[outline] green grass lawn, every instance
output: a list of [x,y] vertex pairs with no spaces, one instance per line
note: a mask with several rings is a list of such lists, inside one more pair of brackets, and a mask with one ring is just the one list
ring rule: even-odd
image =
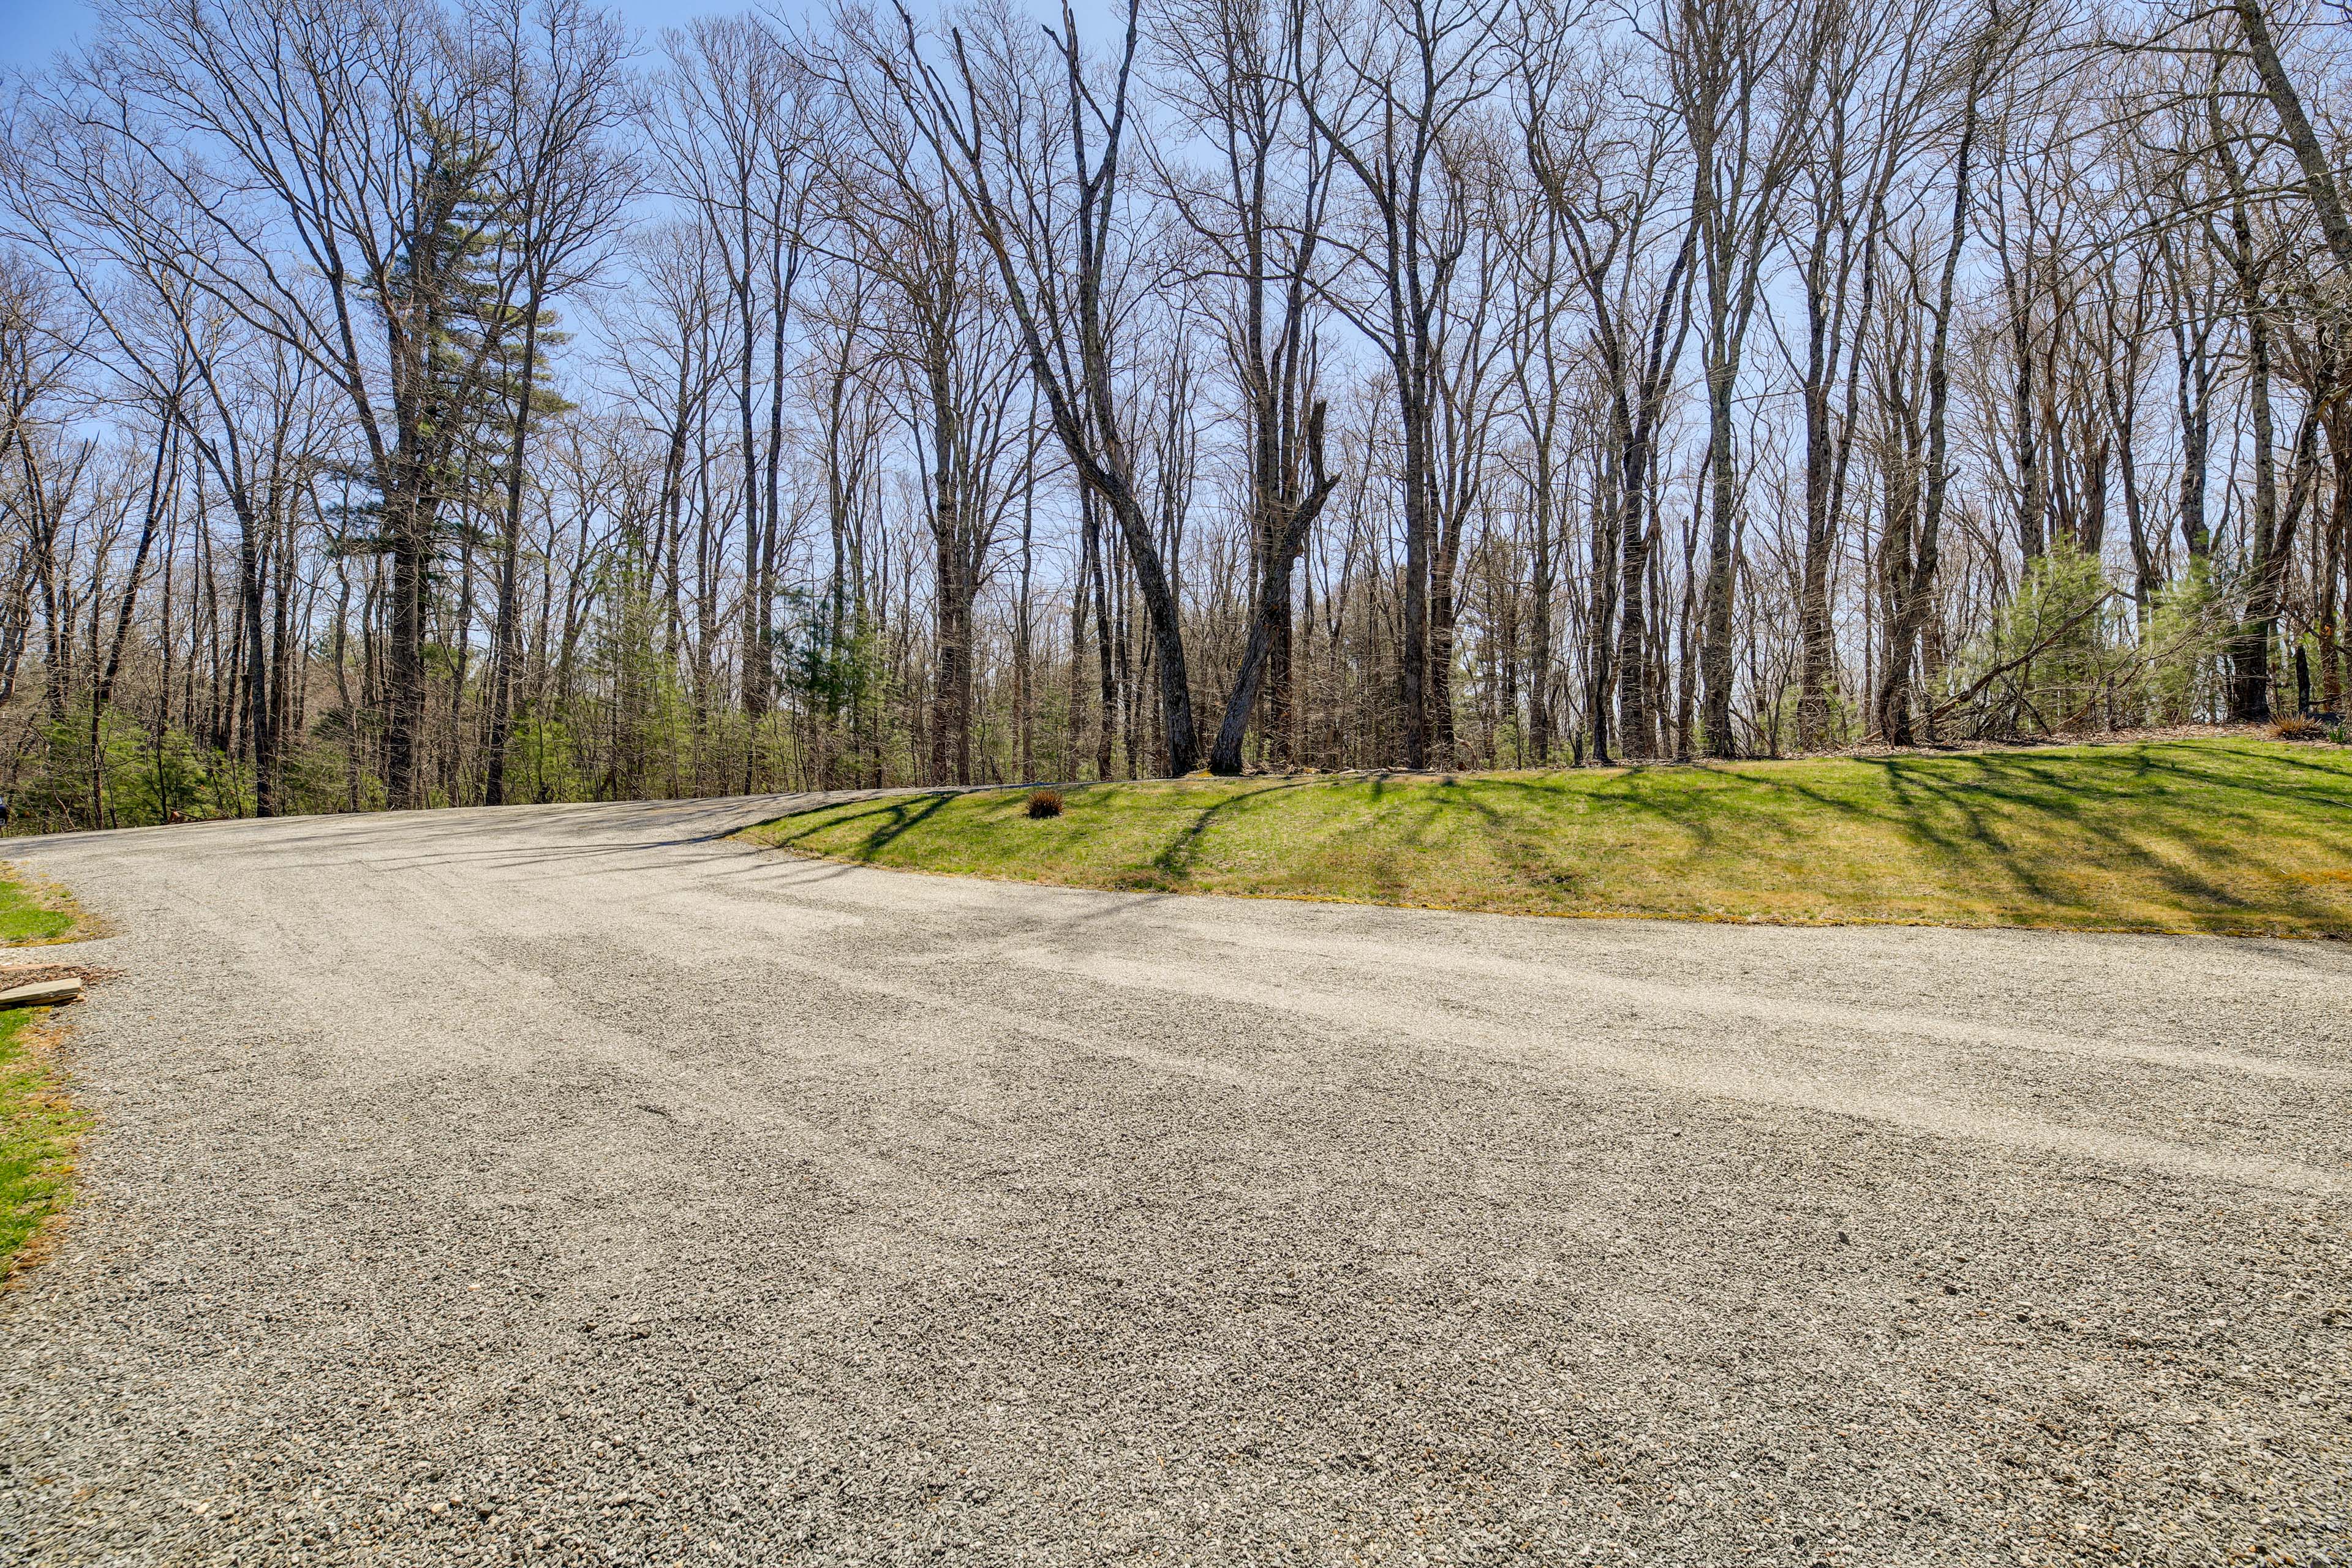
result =
[[893,796],[811,809],[747,830],[758,841],[790,850],[884,866],[1110,889],[1275,896],[1530,913],[1829,923],[1903,922],[2288,935],[2352,934],[2352,749],[2231,738],[1989,752],[1444,776],[1382,774],[1096,784],[1066,787],[1063,816],[1029,820],[1024,789]]
[[[23,1247],[66,1200],[74,1142],[84,1121],[68,1101],[45,1047],[26,1030],[47,1009],[0,1010],[0,1278],[5,1278]],[[0,946],[41,945],[89,934],[88,921],[69,895],[58,889],[22,879],[0,878]]]
[[19,879],[0,878],[0,946],[34,945],[67,940],[84,932],[85,919],[69,896],[60,890]]
[[22,1009],[0,1013],[0,1278],[5,1278],[22,1248],[65,1203],[75,1142],[85,1119],[67,1100],[46,1048],[35,1043],[27,1028],[46,1010]]

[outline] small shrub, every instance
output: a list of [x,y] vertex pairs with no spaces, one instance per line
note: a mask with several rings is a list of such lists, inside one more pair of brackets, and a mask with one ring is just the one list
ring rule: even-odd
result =
[[1027,800],[1026,814],[1032,819],[1045,819],[1057,817],[1062,814],[1064,804],[1061,793],[1056,789],[1042,788],[1032,792]]
[[2269,727],[2273,738],[2284,741],[2310,741],[2321,739],[2325,732],[2324,726],[2317,721],[2304,715],[2291,715],[2279,718]]
[[2196,563],[2186,576],[2158,592],[2141,647],[2148,672],[2149,720],[2161,725],[2190,722],[2221,711],[2226,703],[2222,655],[2233,617],[2226,596],[2212,581],[2204,563]]
[[2332,726],[2327,731],[2326,738],[2331,743],[2340,746],[2352,742],[2352,732],[2348,732],[2344,725]]
[[2095,724],[2139,659],[2128,616],[2098,557],[2061,544],[2030,564],[2011,598],[1985,631],[1969,641],[1942,673],[1937,697],[1951,693],[1950,725],[1953,734],[2021,734]]

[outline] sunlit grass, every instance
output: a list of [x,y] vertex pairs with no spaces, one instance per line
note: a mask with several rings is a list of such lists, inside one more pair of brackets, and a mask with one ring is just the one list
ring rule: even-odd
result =
[[1060,817],[1030,819],[1025,789],[894,796],[815,808],[748,830],[759,841],[797,851],[891,867],[1111,889],[1281,896],[1514,912],[1814,922],[1906,922],[2296,935],[2352,933],[2352,749],[2220,739],[2011,752],[1540,773],[1194,780],[1066,785]]
[[37,944],[67,940],[79,932],[85,919],[69,896],[59,890],[25,879],[0,877],[0,946]]
[[0,1011],[0,1279],[5,1277],[26,1246],[66,1203],[75,1142],[85,1121],[66,1098],[45,1046],[29,1026],[43,1014],[42,1010]]
[[[85,1120],[68,1102],[36,1021],[47,1016],[46,1009],[0,1010],[0,1278],[5,1278],[21,1252],[67,1201],[74,1144]],[[21,877],[0,878],[0,947],[47,944],[89,934],[91,923],[65,890]]]

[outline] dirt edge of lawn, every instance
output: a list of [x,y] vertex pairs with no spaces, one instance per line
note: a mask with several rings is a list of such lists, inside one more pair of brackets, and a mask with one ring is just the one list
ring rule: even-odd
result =
[[946,880],[1118,893],[1139,898],[1213,899],[1545,920],[1748,926],[1799,930],[1872,927],[1979,931],[2061,931],[2077,934],[2184,937],[2323,942],[2352,942],[2352,930],[2286,931],[2250,928],[2187,930],[2142,924],[2095,924],[2014,920],[1971,921],[1909,916],[1771,916],[1713,912],[1667,913],[1642,910],[1538,910],[1364,898],[1326,894],[1145,888],[1096,882],[910,867],[753,840],[762,847],[790,859]]

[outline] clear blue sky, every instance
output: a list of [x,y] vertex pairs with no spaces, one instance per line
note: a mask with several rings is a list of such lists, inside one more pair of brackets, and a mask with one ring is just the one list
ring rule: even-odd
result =
[[[0,0],[0,69],[39,66],[94,25],[89,0]],[[606,0],[643,34],[645,43],[651,48],[661,30],[700,14],[730,13],[754,8],[751,0]],[[1114,15],[1123,19],[1125,6],[1106,4],[1104,0],[1076,0],[1082,37],[1106,38]],[[784,0],[777,8],[787,13],[817,11],[823,0]],[[1028,0],[1027,8],[1037,15],[1058,14],[1060,0]]]
[[89,25],[89,11],[81,0],[0,0],[0,68],[22,67],[41,64]]
[[[38,66],[92,26],[90,8],[85,0],[0,0],[0,68]],[[662,27],[673,26],[696,14],[746,9],[745,0],[618,0],[617,9],[651,41]]]

